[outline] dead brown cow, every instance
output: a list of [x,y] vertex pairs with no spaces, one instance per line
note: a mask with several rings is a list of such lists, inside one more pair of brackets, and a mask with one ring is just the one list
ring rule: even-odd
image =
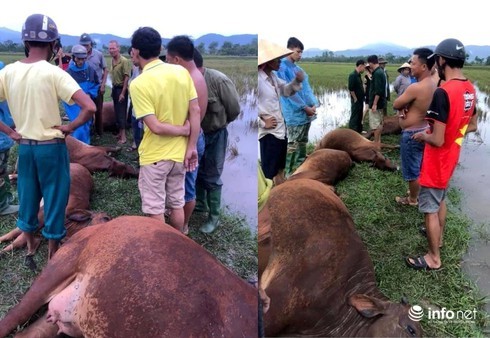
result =
[[47,321],[42,319],[23,333],[27,337],[53,337],[59,331],[74,337],[115,337],[122,338],[155,337],[257,337],[257,290],[220,263],[209,252],[193,241],[162,222],[148,217],[134,216],[123,216],[104,224],[89,227],[77,233],[58,250],[21,300],[0,322],[0,337],[4,337],[31,317],[40,307],[49,302]]
[[115,149],[110,147],[101,147],[88,145],[78,140],[71,136],[66,136],[66,144],[69,152],[70,162],[80,164],[87,168],[92,173],[98,171],[108,171],[111,177],[112,176],[127,178],[132,177],[138,177],[138,170],[131,166],[115,159],[109,155],[110,151]]
[[117,131],[116,124],[114,105],[112,101],[110,102],[105,102],[103,103],[102,116],[102,122],[103,130],[108,131]]
[[309,155],[301,165],[287,180],[301,179],[304,178],[313,179],[328,185],[335,185],[340,180],[344,179],[347,175],[352,165],[352,160],[347,152],[333,149],[318,149]]
[[270,298],[270,310],[264,315],[265,332],[266,336],[364,336],[383,337],[422,336],[420,323],[411,320],[408,316],[409,305],[391,302],[377,289],[373,265],[366,248],[356,231],[353,221],[346,207],[336,194],[325,185],[316,181],[305,178],[286,182],[272,190],[269,202],[272,224],[272,243],[273,249],[267,266],[261,277],[261,286]]
[[[399,118],[396,114],[395,116],[388,116],[384,117],[383,121],[383,125],[381,135],[396,135],[401,134],[401,128],[399,124]],[[374,136],[374,131],[369,131],[368,133],[364,135],[366,139],[370,139]]]
[[315,150],[322,149],[334,149],[346,151],[351,157],[353,161],[360,162],[370,162],[376,167],[385,170],[396,170],[397,166],[393,164],[390,160],[384,157],[379,148],[397,148],[399,146],[383,144],[379,145],[367,139],[351,129],[343,128],[338,128],[327,133],[320,141],[315,148]]
[[[99,223],[108,220],[106,213],[93,213],[87,210],[89,207],[90,195],[93,188],[93,179],[90,173],[86,168],[79,164],[74,163],[70,163],[70,192],[66,209],[65,210],[66,217],[65,224],[67,231],[67,237],[71,236],[74,230],[87,225]],[[20,229],[16,228],[0,238],[0,242],[14,241],[2,249],[3,252],[25,247],[26,241]],[[44,226],[44,210],[42,206],[38,214],[39,230]],[[37,239],[37,244],[40,244],[40,239]]]

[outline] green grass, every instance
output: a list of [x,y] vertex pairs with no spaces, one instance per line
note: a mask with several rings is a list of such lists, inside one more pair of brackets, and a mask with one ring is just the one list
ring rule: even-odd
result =
[[[257,277],[257,234],[251,232],[244,218],[238,215],[227,214],[221,215],[221,226],[211,235],[206,235],[199,232],[198,228],[203,223],[205,215],[199,214],[193,214],[190,221],[190,237],[214,255],[225,265],[244,279],[252,279]],[[93,173],[94,189],[92,193],[90,205],[91,210],[104,211],[114,218],[121,215],[142,215],[140,197],[136,179],[126,179],[110,178],[106,172]],[[37,275],[24,267],[23,260],[25,248],[0,257],[0,318],[2,318],[9,309],[19,301]],[[248,59],[224,58],[212,66],[225,73],[234,69],[243,70],[242,82],[251,85],[256,82],[255,63]],[[0,217],[0,235],[2,235],[15,227],[16,219],[14,215]],[[108,131],[99,138],[92,137],[92,145],[115,145],[117,139]],[[136,153],[122,149],[115,157],[119,160],[137,166],[137,161]],[[47,257],[47,243],[44,239],[35,259],[39,267],[45,266]],[[10,164],[10,170],[12,170],[17,156],[17,145],[11,149]],[[127,130],[128,146],[132,141],[131,131]],[[109,100],[110,90],[106,95],[106,100]],[[238,71],[234,78],[240,78]]]

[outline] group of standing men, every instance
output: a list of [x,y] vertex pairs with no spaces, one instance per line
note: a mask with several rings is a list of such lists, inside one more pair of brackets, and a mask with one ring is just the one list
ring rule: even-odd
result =
[[[429,246],[428,254],[406,257],[405,262],[410,268],[432,270],[442,267],[440,252],[447,211],[445,200],[448,186],[458,161],[464,135],[477,129],[477,122],[475,89],[469,80],[464,77],[462,70],[466,57],[464,46],[458,39],[445,39],[433,50],[426,48],[416,48],[409,62],[402,65],[399,70],[404,76],[408,76],[407,68],[416,81],[408,84],[393,103],[393,108],[398,112],[399,122],[402,132],[400,143],[401,167],[403,179],[408,182],[407,196],[396,196],[395,201],[401,205],[418,206],[419,211],[425,214],[425,225],[421,230],[426,233]],[[369,91],[364,94],[368,96],[370,129],[374,131],[374,141],[380,143],[384,112],[389,94],[386,88],[389,84],[385,71],[380,66],[381,62],[376,55],[368,56],[368,64],[361,60],[357,61],[356,68],[349,76],[349,89],[351,97],[351,116],[349,128],[362,132],[362,100],[364,93],[361,75],[367,66],[373,73]]]
[[[131,39],[131,60],[143,71],[127,86],[126,66],[122,65],[121,91],[113,93],[112,97],[122,103],[130,90],[136,118],[144,122],[144,134],[139,148],[140,170],[139,185],[143,212],[164,222],[165,207],[170,209],[169,224],[185,233],[184,192],[184,178],[186,171],[197,173],[198,161],[197,141],[201,133],[201,119],[206,141],[200,174],[204,191],[208,192],[208,199],[200,202],[210,210],[211,223],[200,229],[210,234],[218,225],[221,197],[214,193],[213,189],[221,191],[221,178],[227,143],[226,126],[238,116],[240,110],[238,93],[230,79],[218,71],[203,68],[201,56],[197,54],[198,66],[187,56],[181,63],[179,53],[183,45],[189,47],[190,55],[194,56],[194,47],[191,40],[186,37],[183,44],[176,38],[175,54],[171,55],[172,62],[183,66],[162,62],[159,58],[163,41],[157,31],[149,27],[136,29]],[[37,248],[34,234],[38,229],[38,214],[41,198],[44,198],[45,224],[41,234],[49,240],[49,258],[58,250],[60,240],[66,235],[64,223],[70,183],[69,158],[64,137],[91,120],[103,101],[107,69],[103,55],[92,47],[92,41],[86,33],[81,36],[78,52],[73,61],[76,65],[77,57],[93,65],[101,81],[100,86],[91,98],[68,72],[51,64],[60,46],[57,26],[49,16],[35,13],[27,18],[22,29],[22,39],[26,48],[26,58],[9,65],[0,71],[0,100],[8,103],[15,126],[7,121],[0,123],[0,131],[19,143],[18,160],[18,198],[20,203],[17,224],[27,241],[27,256],[32,258]],[[80,113],[67,124],[62,124],[59,108],[59,99],[70,105],[77,104]],[[111,41],[109,48],[115,69],[122,59],[117,42]],[[96,119],[96,131],[103,132],[100,115]],[[195,187],[190,186],[190,199],[195,198]],[[194,185],[198,175],[193,174]],[[113,78],[113,83],[118,84],[118,80]]]
[[[350,94],[351,104],[351,115],[349,121],[349,128],[361,133],[363,131],[364,103],[367,103],[369,110],[369,128],[373,131],[374,137],[374,142],[381,142],[381,134],[383,123],[383,119],[387,114],[387,102],[390,101],[390,94],[389,76],[385,69],[387,61],[383,58],[379,58],[376,54],[368,57],[367,62],[363,59],[357,60],[355,70],[349,74],[348,81],[348,89]],[[366,84],[363,80],[361,76],[367,68],[369,74],[366,78]]]
[[311,123],[316,117],[316,109],[319,104],[309,83],[307,74],[296,64],[302,57],[304,46],[298,38],[290,37],[287,43],[287,49],[264,40],[259,41],[258,80],[259,112],[258,116],[261,168],[266,178],[273,179],[277,174],[282,175],[282,170],[287,179],[303,162],[306,158],[308,135]]

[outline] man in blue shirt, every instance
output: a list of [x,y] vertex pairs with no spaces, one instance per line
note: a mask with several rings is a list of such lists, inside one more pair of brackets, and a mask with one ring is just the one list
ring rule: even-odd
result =
[[302,90],[289,97],[281,97],[281,106],[287,129],[287,137],[288,141],[285,174],[288,178],[302,164],[306,157],[306,148],[308,140],[308,133],[311,125],[311,121],[316,118],[316,109],[318,102],[309,83],[307,75],[296,63],[301,59],[304,47],[301,41],[294,37],[288,39],[287,47],[294,52],[281,60],[280,68],[277,72],[277,76],[288,83],[294,79],[299,71],[304,72],[304,80],[302,83]]

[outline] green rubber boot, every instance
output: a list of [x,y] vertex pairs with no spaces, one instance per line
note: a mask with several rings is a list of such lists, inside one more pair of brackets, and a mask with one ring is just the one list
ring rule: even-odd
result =
[[219,188],[211,191],[207,191],[207,198],[209,209],[209,214],[208,219],[204,225],[200,227],[200,231],[204,233],[210,234],[218,227],[219,223],[220,210],[221,202],[221,186]]
[[196,212],[205,213],[209,211],[209,209],[207,201],[207,191],[202,187],[198,185],[196,185],[196,204],[194,210]]

